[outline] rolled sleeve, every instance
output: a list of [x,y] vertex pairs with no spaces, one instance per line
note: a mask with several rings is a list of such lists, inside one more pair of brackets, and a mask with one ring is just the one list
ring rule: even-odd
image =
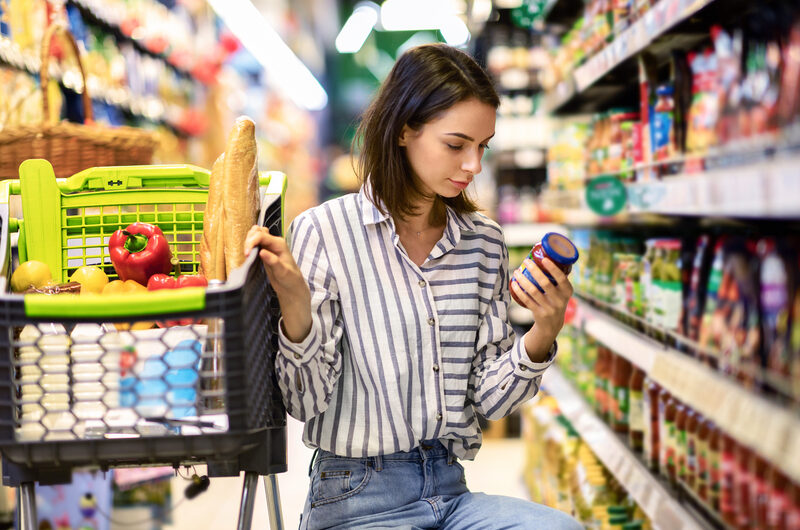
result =
[[558,350],[557,342],[554,342],[549,351],[547,359],[543,362],[532,362],[529,357],[525,349],[523,340],[518,340],[511,352],[512,361],[514,368],[513,372],[516,377],[524,379],[531,379],[542,375],[547,368],[553,364]]

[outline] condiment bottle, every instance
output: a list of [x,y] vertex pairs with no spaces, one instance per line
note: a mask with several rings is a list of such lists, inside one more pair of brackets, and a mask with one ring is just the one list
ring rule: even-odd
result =
[[710,446],[712,425],[711,421],[698,414],[698,426],[696,438],[697,467],[695,485],[695,490],[699,498],[704,501],[709,501],[710,470],[711,462]]
[[736,513],[734,496],[736,467],[735,450],[736,442],[729,436],[725,433],[721,434],[720,477],[719,483],[720,487],[719,494],[720,513],[725,523],[732,526],[736,524]]
[[688,407],[681,403],[676,403],[675,429],[676,433],[675,454],[675,479],[676,483],[685,483],[687,454],[687,432],[686,428]]
[[709,440],[708,491],[709,502],[714,513],[721,513],[720,491],[721,489],[721,459],[723,439],[723,435],[719,428],[712,422],[709,422],[710,434]]
[[614,431],[622,433],[628,433],[629,391],[629,383],[632,367],[630,362],[620,355],[615,355],[612,362],[611,374],[612,398],[613,407],[611,417],[611,425]]
[[643,395],[645,376],[645,371],[634,365],[629,382],[629,411],[628,415],[629,437],[629,442],[633,451],[642,452],[644,440],[644,427],[647,416],[645,412],[645,405]]
[[[567,275],[571,272],[572,266],[577,260],[579,256],[577,248],[567,237],[557,233],[552,232],[546,234],[539,243],[534,246],[527,257],[539,266],[552,283],[557,284],[550,275],[542,262],[544,258],[548,258],[560,269]],[[542,288],[523,264],[518,268],[527,279],[543,292]],[[509,284],[509,289],[513,298],[518,304],[523,305],[514,292],[512,285],[516,280],[512,274]]]
[[697,463],[698,443],[697,445],[699,423],[703,417],[693,410],[688,409],[686,416],[686,461],[684,481],[688,489],[694,491],[696,487],[697,473]]
[[652,471],[658,472],[659,468],[659,398],[661,391],[661,387],[654,380],[647,378],[645,385],[646,390],[643,396],[645,402],[644,407],[645,419],[643,437],[643,445],[645,461]]
[[787,519],[791,495],[791,488],[785,476],[781,471],[774,466],[770,468],[770,486],[771,490],[768,495],[767,526],[768,530],[784,530],[787,526]]

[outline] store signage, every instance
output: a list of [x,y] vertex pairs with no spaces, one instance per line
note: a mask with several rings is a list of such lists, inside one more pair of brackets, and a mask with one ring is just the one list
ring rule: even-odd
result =
[[586,201],[590,209],[595,213],[601,216],[613,216],[620,212],[625,206],[627,202],[627,191],[624,185],[618,178],[611,176],[604,176],[590,180],[586,188]]

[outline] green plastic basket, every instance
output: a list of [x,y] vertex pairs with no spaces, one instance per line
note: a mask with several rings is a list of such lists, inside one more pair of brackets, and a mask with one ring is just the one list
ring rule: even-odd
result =
[[[8,204],[10,195],[21,195],[23,220],[9,219],[9,231],[19,230],[18,246],[19,261],[36,260],[47,263],[55,279],[65,283],[77,268],[84,265],[99,265],[112,280],[117,276],[109,257],[108,240],[113,232],[134,222],[145,222],[158,225],[170,242],[173,255],[180,261],[182,273],[196,273],[199,266],[199,248],[203,230],[203,216],[208,193],[209,171],[192,165],[161,165],[106,167],[91,168],[65,179],[57,179],[50,162],[35,158],[21,163],[19,181],[5,181],[0,184],[0,204]],[[205,304],[204,289],[197,288],[126,296],[79,300],[41,295],[26,295],[25,303],[29,316],[95,317],[100,315],[137,316],[163,311],[163,302],[177,310],[202,310]],[[279,172],[266,172],[259,177],[264,195],[281,195],[281,212],[286,183],[285,176]],[[0,249],[6,255],[4,273],[7,279],[10,275],[10,248]]]

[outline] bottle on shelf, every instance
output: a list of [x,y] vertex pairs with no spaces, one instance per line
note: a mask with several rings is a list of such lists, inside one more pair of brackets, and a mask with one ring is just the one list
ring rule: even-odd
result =
[[645,409],[644,392],[645,376],[645,372],[637,366],[634,366],[629,381],[629,410],[628,414],[629,442],[631,447],[635,452],[639,453],[643,452],[645,423],[647,416]]
[[661,387],[658,383],[647,377],[645,384],[645,391],[643,395],[644,403],[644,413],[643,448],[645,461],[652,472],[659,472],[660,454],[660,442],[659,415]]
[[627,434],[629,429],[628,417],[629,413],[629,384],[632,368],[631,363],[626,359],[620,355],[613,355],[611,367],[611,386],[612,390],[610,399],[611,405],[611,419],[610,424],[615,432]]

